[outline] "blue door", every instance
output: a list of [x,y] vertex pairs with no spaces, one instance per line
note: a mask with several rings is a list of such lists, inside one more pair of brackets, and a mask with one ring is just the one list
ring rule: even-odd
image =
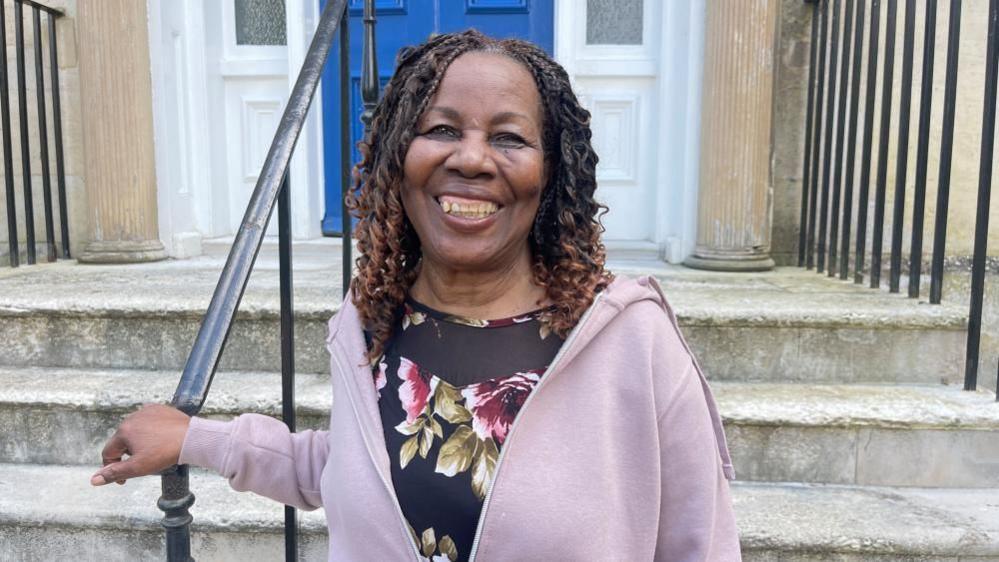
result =
[[[473,27],[493,37],[517,37],[532,41],[553,55],[553,0],[375,0],[377,53],[379,73],[382,86],[386,83],[394,70],[394,60],[400,48],[422,42],[431,34],[458,31]],[[327,235],[339,235],[342,229],[340,171],[340,80],[336,62],[339,46],[335,43],[322,79],[322,92],[324,139],[325,193],[326,209],[322,224],[322,232]],[[350,94],[352,147],[360,140],[363,130],[360,117],[363,108],[360,96],[360,79],[363,32],[362,19],[363,0],[350,0]],[[360,158],[356,147],[352,152],[352,164]],[[322,6],[327,0],[320,0]]]

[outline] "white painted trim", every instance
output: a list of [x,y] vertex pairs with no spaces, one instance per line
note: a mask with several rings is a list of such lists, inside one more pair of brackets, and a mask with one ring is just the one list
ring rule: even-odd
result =
[[203,232],[211,227],[213,206],[211,192],[210,141],[192,126],[196,123],[206,123],[208,119],[204,32],[204,7],[201,0],[147,0],[155,148],[159,234],[168,254],[174,257],[189,257],[200,254],[200,241]]
[[[291,160],[289,171],[291,180],[292,236],[297,239],[322,237],[321,222],[325,207],[324,184],[322,110],[322,92],[320,87],[316,92]],[[286,2],[286,13],[288,46],[285,73],[287,77],[289,95],[293,88],[317,26],[320,15],[318,1],[310,0],[306,2]],[[336,53],[331,51],[330,58],[335,61]]]
[[[677,49],[678,42],[662,42],[662,73],[660,77],[660,121],[658,126],[660,138],[671,142],[658,142],[658,173],[657,230],[656,239],[666,260],[675,263],[680,263],[693,252],[696,240],[700,137],[701,90],[703,67],[705,0],[666,0],[662,16],[662,37],[685,37],[685,49]],[[673,150],[678,145],[683,147],[682,151]]]

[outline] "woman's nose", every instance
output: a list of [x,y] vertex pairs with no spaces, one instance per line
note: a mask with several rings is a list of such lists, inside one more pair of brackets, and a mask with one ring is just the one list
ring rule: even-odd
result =
[[487,139],[480,135],[469,134],[464,136],[459,142],[455,143],[454,150],[445,163],[448,168],[470,178],[482,175],[493,176],[496,172],[496,167],[492,155],[492,148]]

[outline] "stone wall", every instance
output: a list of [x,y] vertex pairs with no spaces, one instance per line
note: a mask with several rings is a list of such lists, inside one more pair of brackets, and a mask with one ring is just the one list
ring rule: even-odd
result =
[[[810,39],[812,5],[800,0],[784,0],[779,41],[773,163],[774,199],[773,254],[778,263],[793,263],[797,254]],[[987,0],[965,0],[963,10],[951,196],[948,218],[947,256],[968,256],[972,252],[978,182],[984,85]],[[934,62],[933,103],[927,186],[927,210],[924,221],[924,257],[931,254],[938,177],[944,82],[946,66],[949,3],[940,3]],[[904,250],[908,252],[914,188],[923,41],[924,3],[917,2],[913,90],[907,175]],[[891,212],[895,188],[901,71],[905,2],[899,2],[897,25],[891,141],[889,147],[884,249],[890,248]],[[993,196],[989,255],[999,255],[999,203]],[[875,119],[873,167],[877,165],[878,124],[881,92],[878,88]],[[882,7],[881,55],[884,51],[884,1]],[[867,54],[866,36],[869,25],[865,23],[864,62]],[[861,116],[865,110],[863,96],[860,102]],[[873,214],[873,196],[867,212]],[[859,142],[857,180],[860,174]],[[861,75],[867,75],[866,64]],[[862,93],[867,83],[861,82]]]
[[[59,60],[59,80],[68,212],[71,250],[82,249],[87,233],[87,205],[84,182],[81,112],[76,35],[76,0],[45,0],[45,4],[64,10],[65,15],[57,20],[57,48]],[[45,227],[43,207],[43,192],[38,130],[38,120],[34,65],[33,32],[31,10],[26,7],[24,11],[25,51],[28,121],[31,160],[30,164],[36,240],[40,259],[44,256]],[[21,161],[18,106],[13,2],[9,0],[3,0],[6,10],[6,38],[8,78],[10,87],[11,125],[13,162],[12,169],[16,195],[15,200],[22,264],[26,245],[26,236],[23,197],[23,177]],[[54,123],[52,113],[51,86],[48,48],[44,47],[43,57],[51,174],[56,242],[60,238],[56,183]],[[6,193],[0,180],[0,264],[6,264],[8,259],[8,234]],[[42,44],[48,45],[47,15],[42,16]],[[5,173],[4,163],[0,157],[0,173]]]

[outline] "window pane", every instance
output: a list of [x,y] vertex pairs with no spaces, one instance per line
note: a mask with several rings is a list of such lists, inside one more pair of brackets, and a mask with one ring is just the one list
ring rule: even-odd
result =
[[237,45],[286,45],[286,20],[284,0],[234,0],[236,40]]
[[587,44],[595,45],[599,44],[620,45],[642,45],[642,32],[643,0],[587,0],[587,19],[586,24]]

